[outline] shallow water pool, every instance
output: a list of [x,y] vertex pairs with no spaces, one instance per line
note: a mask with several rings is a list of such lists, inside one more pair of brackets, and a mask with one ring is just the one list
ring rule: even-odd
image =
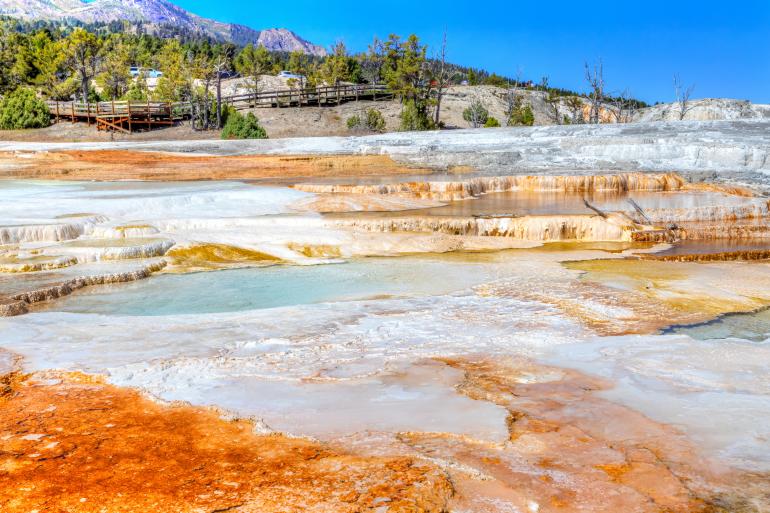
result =
[[333,301],[355,300],[393,296],[398,297],[441,294],[462,290],[494,278],[501,269],[497,266],[490,267],[481,260],[451,258],[451,265],[446,258],[436,256],[392,259],[384,258],[357,259],[346,263],[308,266],[279,265],[270,267],[236,269],[186,274],[163,274],[137,282],[90,288],[51,304],[51,310],[68,312],[142,316],[230,312]]

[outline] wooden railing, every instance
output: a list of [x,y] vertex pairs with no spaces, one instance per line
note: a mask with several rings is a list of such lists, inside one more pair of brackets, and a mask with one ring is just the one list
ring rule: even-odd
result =
[[117,101],[90,103],[72,101],[64,102],[48,100],[47,104],[51,115],[58,117],[85,118],[96,118],[101,116],[128,115],[139,117],[145,116],[156,117],[170,117],[180,110],[189,110],[189,105],[181,103],[140,101]]
[[[120,130],[129,132],[137,125],[148,126],[173,124],[173,122],[192,117],[193,104],[189,102],[116,101],[88,103],[73,101],[62,102],[48,100],[47,104],[51,115],[57,119],[62,118],[96,124],[99,129]],[[239,110],[261,107],[275,107],[336,104],[363,99],[375,100],[391,98],[393,95],[385,85],[377,84],[343,84],[336,86],[324,86],[252,92],[222,97],[222,103]]]
[[322,86],[291,89],[260,91],[222,97],[223,102],[236,108],[241,109],[265,106],[277,107],[293,105],[328,104],[333,104],[362,99],[385,99],[393,96],[386,85],[378,84],[343,84],[338,86]]

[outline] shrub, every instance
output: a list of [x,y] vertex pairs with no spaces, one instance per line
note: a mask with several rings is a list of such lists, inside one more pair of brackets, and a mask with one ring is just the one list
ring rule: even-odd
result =
[[347,119],[346,123],[349,130],[358,130],[360,129],[362,124],[361,121],[360,117],[357,115],[353,115]]
[[5,130],[16,129],[42,128],[50,125],[50,113],[46,104],[36,96],[35,92],[28,88],[18,88],[0,101],[0,128]]
[[384,118],[380,111],[373,109],[367,110],[364,118],[362,118],[358,115],[353,115],[347,119],[347,127],[351,130],[365,130],[377,132],[383,132],[386,126]]
[[484,126],[486,128],[490,128],[499,127],[501,126],[499,122],[496,118],[492,117],[489,117],[485,123]]
[[401,120],[400,126],[400,130],[405,131],[419,131],[430,130],[435,127],[432,119],[428,116],[426,103],[421,101],[409,100],[404,103],[400,116]]
[[502,77],[494,73],[484,79],[483,84],[493,86],[504,88],[508,86],[508,81]]
[[473,128],[478,128],[483,126],[487,123],[489,116],[488,110],[484,106],[479,99],[473,99],[469,107],[466,108],[463,112],[463,119]]
[[517,98],[514,106],[510,113],[508,121],[508,126],[532,126],[534,123],[534,114],[530,104],[523,104],[521,98]]
[[376,109],[369,109],[366,113],[366,126],[369,130],[377,132],[381,132],[385,131],[386,125],[385,119],[380,111]]
[[259,123],[258,119],[252,112],[244,116],[237,112],[233,112],[227,114],[227,120],[221,134],[221,139],[264,139],[268,138],[266,131]]

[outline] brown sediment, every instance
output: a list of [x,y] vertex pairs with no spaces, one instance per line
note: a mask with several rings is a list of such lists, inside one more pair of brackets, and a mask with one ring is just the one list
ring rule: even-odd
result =
[[726,239],[730,240],[753,239],[770,239],[770,217],[753,217],[755,218],[726,219],[719,223],[706,221],[686,221],[674,223],[666,228],[638,231],[631,234],[632,240],[639,242],[669,242],[675,240],[715,240]]
[[721,261],[743,261],[766,260],[770,259],[770,249],[763,249],[759,250],[746,250],[722,252],[710,253],[700,253],[667,255],[645,254],[638,255],[640,259],[647,260],[651,260],[677,262],[698,262]]
[[188,272],[198,270],[211,270],[232,267],[256,265],[271,265],[282,262],[280,258],[260,251],[234,246],[212,243],[206,243],[182,247],[177,246],[169,250],[166,255],[170,260],[173,267],[172,271],[180,272]]
[[712,192],[718,192],[734,196],[751,197],[755,197],[756,193],[750,189],[745,187],[722,184],[717,184],[705,182],[699,182],[695,183],[686,183],[685,190]]
[[89,286],[136,281],[147,278],[152,274],[161,270],[166,266],[166,261],[159,261],[136,270],[110,274],[83,276],[45,286],[31,291],[20,293],[4,298],[0,298],[0,317],[27,314],[31,305],[56,299],[70,294],[75,291]]
[[426,457],[454,462],[449,470],[457,491],[451,506],[462,511],[486,512],[499,511],[493,506],[503,500],[520,511],[559,512],[650,512],[667,513],[761,511],[768,506],[768,476],[728,469],[706,459],[684,435],[673,428],[653,421],[633,410],[601,398],[597,393],[610,387],[609,383],[571,370],[542,366],[522,358],[497,359],[441,358],[442,362],[464,373],[464,377],[456,390],[472,399],[492,402],[508,410],[509,443],[499,444],[439,433],[403,433],[398,438],[409,447]]
[[239,179],[345,176],[361,176],[381,174],[430,173],[430,170],[407,167],[384,155],[279,156],[271,155],[241,155],[237,156],[187,155],[171,153],[118,150],[68,150],[45,152],[27,152],[23,159],[15,152],[0,152],[0,162],[3,168],[2,178],[13,178],[73,180],[98,180],[103,181],[127,179],[154,180],[206,180]]
[[336,451],[316,442],[275,434],[257,435],[251,422],[222,420],[215,412],[186,406],[164,406],[144,398],[135,391],[107,385],[96,380],[52,375],[60,382],[25,380],[7,374],[0,385],[0,511],[12,513],[51,511],[81,513],[111,511],[146,513],[235,511],[252,512],[316,512],[345,513],[377,511],[384,505],[389,512],[443,512],[453,489],[445,474],[434,466],[409,457],[369,457]]

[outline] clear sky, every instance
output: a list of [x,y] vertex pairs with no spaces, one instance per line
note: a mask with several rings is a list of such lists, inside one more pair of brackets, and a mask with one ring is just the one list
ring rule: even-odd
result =
[[289,28],[310,41],[327,47],[340,38],[353,51],[365,50],[374,35],[384,38],[391,33],[403,35],[415,33],[435,51],[445,28],[448,35],[448,52],[451,61],[511,76],[521,69],[524,78],[537,80],[548,74],[552,86],[583,90],[583,62],[602,58],[608,90],[616,93],[628,87],[633,95],[648,102],[671,101],[673,96],[672,77],[677,72],[686,84],[695,83],[694,97],[729,97],[770,104],[770,0],[700,0],[596,1],[490,0],[486,1],[348,0],[315,1],[213,0],[171,0],[196,14],[224,21],[245,24],[257,29],[277,27]]

